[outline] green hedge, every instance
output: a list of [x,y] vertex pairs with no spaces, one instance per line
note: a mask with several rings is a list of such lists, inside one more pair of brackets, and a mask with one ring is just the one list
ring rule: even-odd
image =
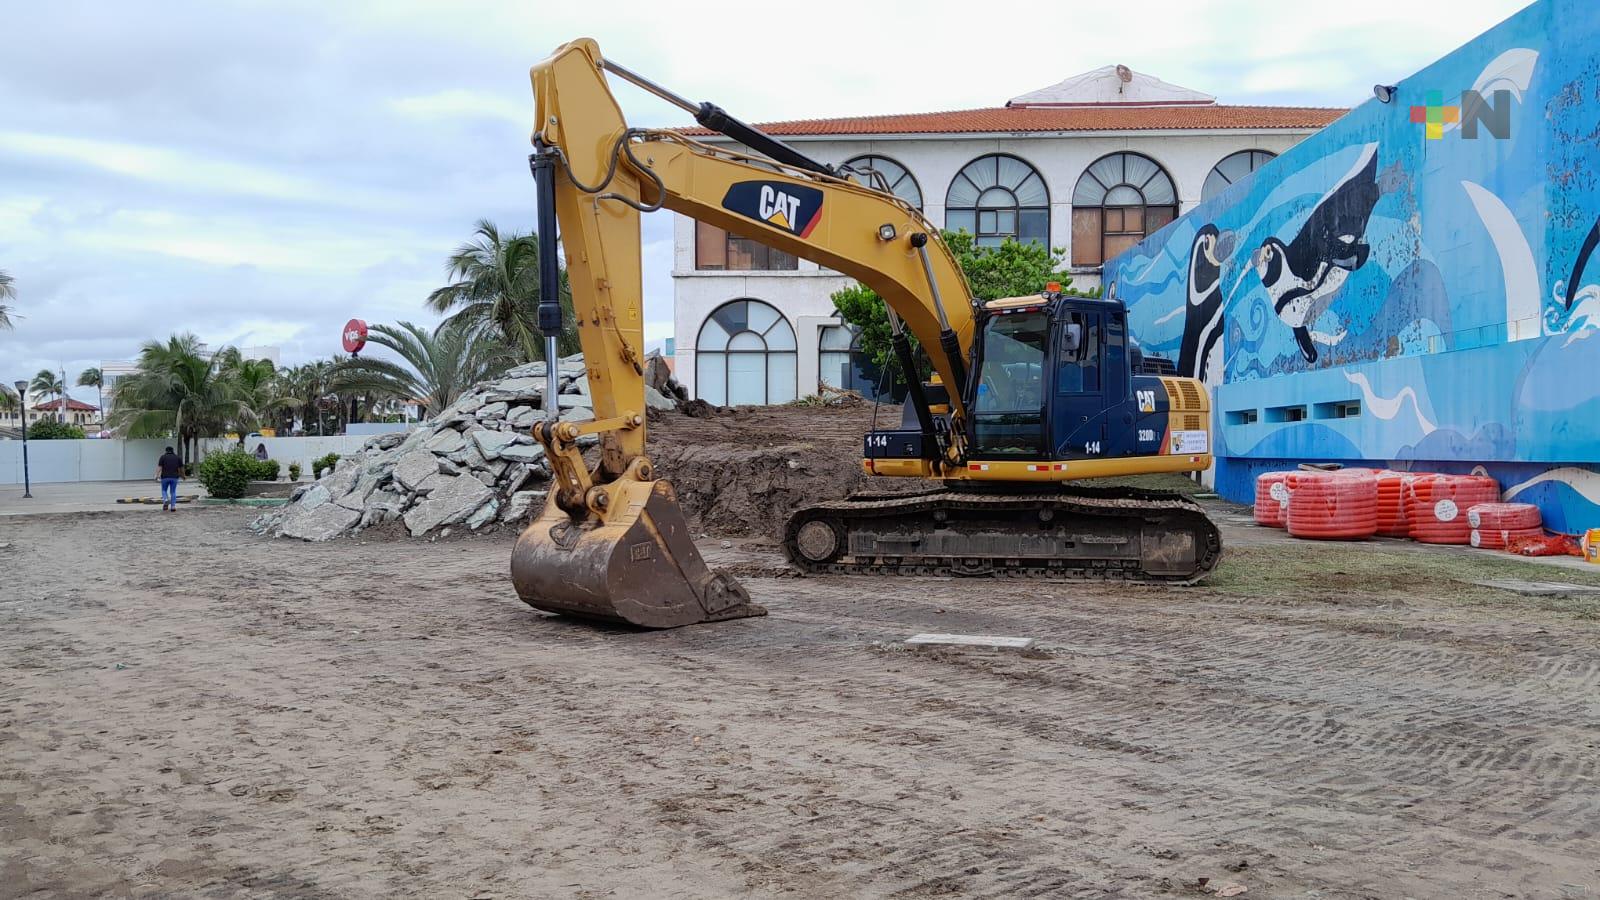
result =
[[259,460],[251,453],[241,450],[209,454],[198,466],[198,478],[213,498],[234,499],[243,496],[249,481],[274,481],[278,479],[280,465],[277,460]]
[[331,452],[324,456],[313,460],[312,464],[313,468],[313,479],[320,479],[326,470],[332,470],[340,458],[339,454]]
[[27,435],[30,440],[82,439],[86,437],[84,430],[80,427],[50,419],[44,419],[29,426]]
[[243,496],[249,482],[255,479],[260,464],[251,453],[236,450],[211,454],[205,457],[198,466],[197,477],[212,497],[224,499],[235,499]]

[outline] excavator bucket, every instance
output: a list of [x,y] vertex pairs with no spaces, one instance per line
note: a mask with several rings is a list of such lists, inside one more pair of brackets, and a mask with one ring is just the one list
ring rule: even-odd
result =
[[512,580],[521,599],[538,610],[652,628],[667,628],[767,614],[729,574],[710,570],[696,549],[672,486],[664,480],[632,482],[621,492],[609,515],[578,523],[556,504],[553,491],[542,514],[519,536],[511,561]]

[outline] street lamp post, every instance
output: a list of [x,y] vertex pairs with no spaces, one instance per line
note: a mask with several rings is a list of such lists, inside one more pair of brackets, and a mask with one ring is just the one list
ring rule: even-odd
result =
[[22,449],[24,468],[25,490],[23,499],[31,499],[31,487],[29,471],[27,440],[27,422],[25,396],[28,385],[28,380],[19,380],[14,383],[18,394],[18,403],[21,417],[22,435]]

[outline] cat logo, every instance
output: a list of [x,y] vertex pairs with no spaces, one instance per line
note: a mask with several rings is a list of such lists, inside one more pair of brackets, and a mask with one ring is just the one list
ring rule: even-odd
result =
[[803,238],[808,237],[820,220],[823,202],[822,190],[806,186],[773,181],[747,181],[731,184],[722,203],[724,208]]
[[1156,407],[1155,394],[1154,390],[1139,390],[1135,392],[1139,411],[1142,413],[1147,413],[1154,412]]

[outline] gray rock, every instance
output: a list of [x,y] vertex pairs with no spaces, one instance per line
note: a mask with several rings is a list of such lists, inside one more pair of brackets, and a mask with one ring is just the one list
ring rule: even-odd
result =
[[544,457],[544,446],[536,444],[517,444],[506,446],[499,451],[498,455],[501,459],[513,462],[526,463],[536,462]]
[[[458,464],[460,468],[452,467],[451,474],[456,474],[463,468],[468,469],[481,468],[487,461],[475,441],[470,439],[465,441],[460,449],[446,457],[452,462]],[[468,434],[475,434],[481,432],[475,431]]]
[[515,377],[492,383],[492,387],[487,396],[495,398],[511,395],[518,396],[539,395],[544,386],[542,367],[537,377]]
[[444,428],[435,433],[424,445],[427,449],[438,455],[447,455],[461,449],[466,440],[461,433],[450,428]]
[[309,541],[326,541],[339,536],[358,524],[363,514],[332,503],[324,503],[308,510],[303,504],[285,518],[280,532],[284,536]]
[[495,486],[497,478],[496,475],[486,470],[474,470],[471,475],[481,482],[486,486],[492,488]]
[[499,458],[507,448],[520,443],[520,436],[512,432],[492,431],[475,431],[472,436],[475,443],[485,459],[492,459]]
[[464,520],[468,528],[475,531],[487,524],[494,521],[500,505],[499,501],[491,499]]
[[467,518],[493,497],[493,492],[475,477],[437,475],[434,479],[443,479],[442,483],[436,484],[426,499],[416,504],[403,518],[412,537],[424,534],[442,525],[454,524]]
[[463,395],[450,407],[450,411],[458,415],[467,415],[477,412],[485,403],[485,394],[474,391]]
[[440,472],[439,461],[429,450],[419,448],[402,454],[398,458],[393,470],[394,479],[408,491],[415,491],[425,479]]
[[646,406],[651,409],[664,410],[676,409],[676,403],[671,399],[647,383],[644,388]]
[[546,365],[544,361],[537,361],[514,367],[506,372],[507,378],[543,377],[546,372]]
[[558,396],[558,408],[564,410],[574,408],[590,408],[592,401],[588,395],[567,394]]
[[393,449],[405,441],[407,436],[405,432],[392,432],[379,435],[367,440],[365,448],[385,451]]
[[517,406],[510,408],[505,418],[506,424],[516,428],[528,428],[539,419],[539,412],[532,406]]
[[333,497],[325,484],[319,482],[308,489],[298,501],[298,508],[306,510],[314,510],[330,502]]
[[407,506],[409,498],[403,494],[381,489],[370,496],[364,509],[359,527],[364,528],[385,523],[400,518]]
[[496,401],[486,404],[476,412],[476,417],[481,420],[491,418],[503,418],[508,411],[509,405],[506,401]]
[[548,493],[544,491],[516,491],[510,497],[502,509],[500,519],[504,522],[520,522],[527,519],[532,514],[536,504],[541,507]]

